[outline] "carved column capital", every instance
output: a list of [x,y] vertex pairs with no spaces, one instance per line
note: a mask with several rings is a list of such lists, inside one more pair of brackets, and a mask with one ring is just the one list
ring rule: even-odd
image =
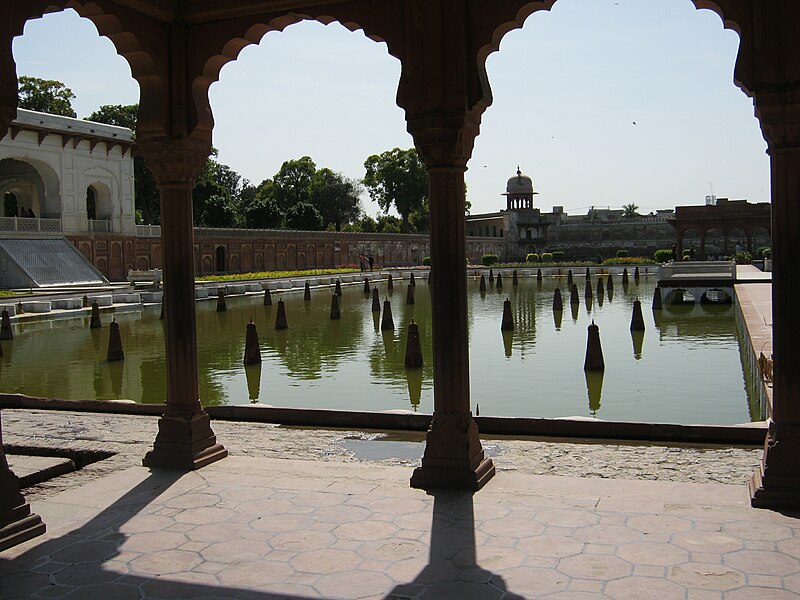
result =
[[800,150],[800,87],[795,87],[757,92],[754,97],[755,112],[757,117],[760,121],[763,134],[768,146],[769,155],[789,150]]
[[192,187],[201,170],[204,166],[211,151],[211,142],[188,137],[176,139],[165,139],[143,140],[137,142],[137,150],[144,158],[148,166],[154,175],[160,188],[179,187]]
[[480,125],[480,114],[474,115],[474,111],[449,113],[437,112],[407,116],[407,129],[414,139],[417,150],[428,169],[447,168],[459,168],[464,171],[473,149],[474,141],[478,134]]

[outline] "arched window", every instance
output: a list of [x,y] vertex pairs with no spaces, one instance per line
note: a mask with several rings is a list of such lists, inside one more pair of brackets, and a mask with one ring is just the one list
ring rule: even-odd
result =
[[86,206],[87,218],[90,220],[95,220],[97,217],[97,196],[96,192],[93,187],[89,186],[86,193]]
[[216,272],[224,272],[226,269],[226,262],[225,247],[219,245],[216,249]]

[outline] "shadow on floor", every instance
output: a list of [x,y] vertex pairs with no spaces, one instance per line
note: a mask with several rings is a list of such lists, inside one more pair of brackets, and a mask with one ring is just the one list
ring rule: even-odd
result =
[[[125,574],[125,562],[116,560],[125,551],[122,546],[129,536],[120,530],[129,520],[143,511],[157,498],[166,493],[184,475],[181,471],[153,470],[149,476],[79,528],[36,545],[13,559],[0,557],[0,596],[5,600],[39,597],[88,600],[167,599],[190,599],[315,600],[324,595],[310,596],[274,591],[262,591],[190,581],[193,577],[182,575],[183,581],[170,580],[170,576]],[[503,578],[477,565],[472,493],[435,491],[428,563],[413,581],[397,585],[385,596],[386,600],[442,598],[487,599],[521,600],[523,596],[507,593]],[[209,576],[187,565],[186,572],[197,579]],[[275,588],[292,589],[277,582]]]

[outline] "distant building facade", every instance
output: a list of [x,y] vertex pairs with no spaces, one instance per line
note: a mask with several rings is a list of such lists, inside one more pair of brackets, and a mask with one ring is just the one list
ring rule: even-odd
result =
[[770,203],[752,204],[744,200],[729,200],[722,198],[704,206],[682,206],[645,215],[626,216],[623,210],[591,208],[586,215],[568,215],[561,206],[554,206],[552,213],[543,213],[534,206],[535,189],[531,178],[521,172],[518,167],[517,174],[508,180],[505,193],[506,209],[495,213],[468,215],[466,221],[468,258],[477,262],[488,247],[505,261],[524,260],[528,253],[563,251],[567,259],[594,260],[615,257],[618,250],[627,250],[629,255],[652,257],[657,249],[670,249],[673,244],[696,247],[698,257],[731,256],[739,249],[754,253],[758,247],[770,246]]

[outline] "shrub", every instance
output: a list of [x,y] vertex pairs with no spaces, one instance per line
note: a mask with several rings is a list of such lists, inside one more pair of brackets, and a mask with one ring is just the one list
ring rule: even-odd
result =
[[748,252],[743,251],[735,254],[734,259],[737,264],[750,264],[752,261],[752,255]]
[[627,258],[629,255],[628,251],[624,249],[618,249],[616,253],[616,257],[619,258]]
[[482,265],[486,266],[490,266],[499,263],[499,256],[495,254],[484,254],[481,258]]
[[656,263],[664,263],[668,262],[672,260],[672,250],[668,249],[661,249],[655,251],[654,256]]
[[654,260],[650,258],[646,257],[630,257],[626,258],[612,258],[606,259],[601,263],[604,265],[650,265],[655,264]]
[[430,256],[427,256],[422,259],[422,265],[425,266],[430,266],[431,264],[431,260]]
[[536,253],[527,253],[525,261],[531,263],[538,263],[539,261],[539,255]]
[[555,262],[562,262],[564,259],[564,252],[560,251],[556,251],[552,253],[554,263]]
[[541,262],[553,262],[554,257],[552,253],[547,252],[543,252],[541,255]]
[[756,255],[758,258],[765,259],[769,259],[771,256],[771,248],[769,247],[759,247],[757,250]]

